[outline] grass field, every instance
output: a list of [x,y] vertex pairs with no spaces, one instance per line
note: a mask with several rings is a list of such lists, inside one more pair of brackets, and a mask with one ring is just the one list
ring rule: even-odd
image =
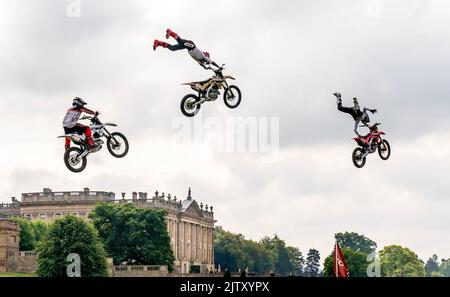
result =
[[0,273],[0,277],[34,277],[37,276],[33,274],[17,273],[12,273],[9,272],[5,273]]

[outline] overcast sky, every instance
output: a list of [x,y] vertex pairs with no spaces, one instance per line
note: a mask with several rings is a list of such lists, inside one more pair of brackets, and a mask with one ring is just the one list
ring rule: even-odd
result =
[[[195,199],[213,206],[218,225],[252,239],[275,233],[305,253],[310,248],[318,248],[323,258],[332,252],[334,232],[349,231],[361,233],[376,241],[380,247],[390,244],[404,245],[416,251],[424,261],[435,252],[441,257],[450,257],[450,185],[450,99],[449,71],[450,67],[450,3],[445,0],[338,0],[306,1],[247,0],[208,1],[81,0],[81,17],[67,17],[68,2],[63,0],[0,0],[0,127],[3,137],[0,153],[0,200],[6,202],[24,192],[36,192],[47,186],[55,191],[90,189],[129,193],[139,191],[152,193],[156,190],[185,198],[190,186]],[[211,74],[197,65],[185,51],[173,53],[161,48],[154,52],[152,48],[154,38],[165,39],[165,28],[171,28],[183,37],[194,40],[199,48],[210,52],[216,63],[227,63],[226,73],[235,76],[244,96],[239,109],[229,111],[220,100],[203,106],[199,116],[187,122],[192,124],[211,119],[279,119],[279,150],[275,157],[262,152],[224,153],[206,140],[175,142],[173,123],[182,118],[179,108],[181,98],[191,91],[180,83],[207,78]],[[92,109],[102,111],[102,119],[119,124],[117,130],[127,135],[132,148],[125,159],[115,159],[105,150],[89,157],[87,169],[81,174],[72,174],[63,164],[63,140],[55,138],[62,134],[61,121],[74,96],[83,97]],[[380,111],[371,119],[381,122],[394,151],[386,163],[376,155],[369,155],[365,169],[357,170],[350,160],[354,147],[352,118],[336,111],[334,91],[341,91],[346,105],[354,95],[360,98],[360,104]]]

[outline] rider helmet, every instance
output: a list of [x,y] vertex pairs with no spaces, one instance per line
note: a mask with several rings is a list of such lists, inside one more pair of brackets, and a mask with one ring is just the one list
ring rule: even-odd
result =
[[75,97],[73,100],[73,106],[80,107],[84,107],[84,105],[88,104],[82,99],[78,97]]
[[368,124],[370,121],[370,119],[367,113],[363,113],[361,120],[364,124]]

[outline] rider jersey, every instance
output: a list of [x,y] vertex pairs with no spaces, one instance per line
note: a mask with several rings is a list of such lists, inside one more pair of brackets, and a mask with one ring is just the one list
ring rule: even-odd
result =
[[193,49],[188,51],[191,57],[196,60],[196,61],[200,63],[205,62],[209,64],[211,64],[214,62],[204,54],[205,53],[201,51],[196,47]]
[[95,114],[95,112],[85,108],[74,107],[70,109],[69,109],[66,114],[63,120],[63,127],[66,128],[72,128],[76,126],[78,122],[80,116],[82,112],[84,112],[90,114]]

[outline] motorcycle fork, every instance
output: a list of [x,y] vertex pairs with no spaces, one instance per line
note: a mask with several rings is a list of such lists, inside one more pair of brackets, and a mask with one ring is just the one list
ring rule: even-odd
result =
[[193,103],[192,106],[194,108],[198,105],[202,105],[206,100],[205,96],[204,95],[202,99],[202,97],[200,91],[198,94],[198,98],[200,98],[200,101]]
[[224,80],[222,84],[225,90],[225,91],[229,89],[229,86],[226,80]]
[[82,154],[81,154],[77,157],[80,159],[82,159],[90,154],[89,150],[87,146],[83,146],[82,148],[83,150]]
[[366,158],[370,153],[369,149],[365,149],[365,151],[362,157],[360,158],[362,159]]

